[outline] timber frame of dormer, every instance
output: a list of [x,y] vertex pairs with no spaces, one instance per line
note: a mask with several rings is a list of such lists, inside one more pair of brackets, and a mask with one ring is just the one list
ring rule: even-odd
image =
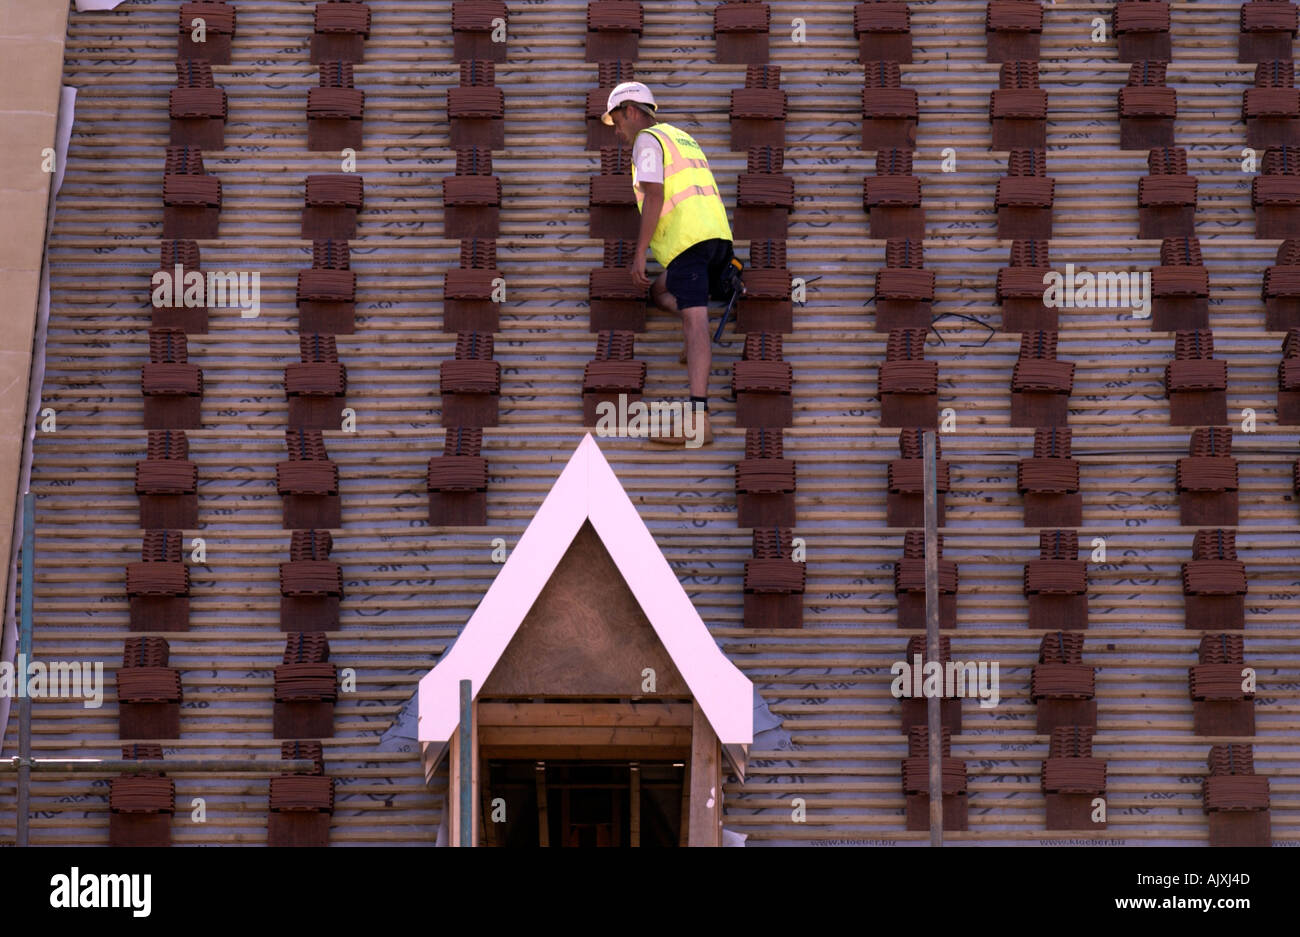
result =
[[470,812],[481,821],[472,825],[471,840],[476,845],[482,832],[478,782],[485,758],[670,760],[687,764],[688,807],[682,814],[688,845],[721,845],[723,759],[742,780],[753,727],[753,685],[721,652],[591,435],[585,436],[452,648],[419,683],[419,735],[426,781],[430,782],[445,757],[449,760],[448,843],[461,843],[461,681],[470,681]]

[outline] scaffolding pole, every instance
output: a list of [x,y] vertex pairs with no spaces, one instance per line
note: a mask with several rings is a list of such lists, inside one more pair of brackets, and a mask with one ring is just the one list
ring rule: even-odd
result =
[[475,821],[473,809],[473,734],[474,730],[472,715],[473,710],[472,683],[467,679],[462,679],[459,684],[460,694],[459,757],[459,835],[461,847],[471,847],[473,843],[473,825]]
[[[932,429],[923,433],[924,477],[925,568],[926,610],[926,663],[940,660],[937,505],[936,450],[936,434]],[[941,739],[940,696],[931,694],[926,701],[928,726],[929,812],[930,846],[937,847],[943,846],[942,748]]]
[[[17,758],[0,759],[0,772],[19,772],[20,779],[28,772],[104,774],[108,775],[134,771],[159,771],[173,774],[210,772],[219,773],[250,773],[272,776],[288,773],[316,771],[317,763],[309,759],[222,759],[218,758],[138,759],[62,758]],[[24,793],[20,788],[20,801]]]
[[[23,541],[21,551],[21,614],[17,661],[30,660],[32,649],[35,526],[34,521],[34,495],[28,491],[23,494]],[[16,845],[25,846],[29,844],[29,816],[31,760],[31,697],[24,693],[19,699],[19,741]],[[16,675],[17,679],[24,679],[26,675]]]

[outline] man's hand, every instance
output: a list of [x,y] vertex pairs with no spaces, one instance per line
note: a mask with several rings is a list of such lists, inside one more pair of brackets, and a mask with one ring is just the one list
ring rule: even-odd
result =
[[634,283],[640,288],[644,289],[650,287],[650,281],[647,276],[645,271],[646,265],[646,260],[643,253],[634,259],[632,266],[632,278]]

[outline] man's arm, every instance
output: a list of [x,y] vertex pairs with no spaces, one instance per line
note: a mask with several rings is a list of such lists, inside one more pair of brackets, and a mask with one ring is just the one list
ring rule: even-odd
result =
[[646,253],[658,225],[664,201],[664,187],[663,183],[643,182],[644,198],[642,208],[640,229],[633,264],[633,281],[640,287],[648,287],[650,282],[645,273]]

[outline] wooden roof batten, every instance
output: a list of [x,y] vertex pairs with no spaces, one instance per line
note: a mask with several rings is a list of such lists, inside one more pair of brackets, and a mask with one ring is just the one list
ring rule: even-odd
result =
[[[589,523],[719,741],[733,769],[742,779],[753,732],[753,685],[719,648],[591,434],[581,441],[451,649],[419,682],[418,735],[428,775],[437,768],[459,723],[459,682],[469,679],[476,699],[581,530]],[[555,686],[552,695],[566,696],[569,688]]]

